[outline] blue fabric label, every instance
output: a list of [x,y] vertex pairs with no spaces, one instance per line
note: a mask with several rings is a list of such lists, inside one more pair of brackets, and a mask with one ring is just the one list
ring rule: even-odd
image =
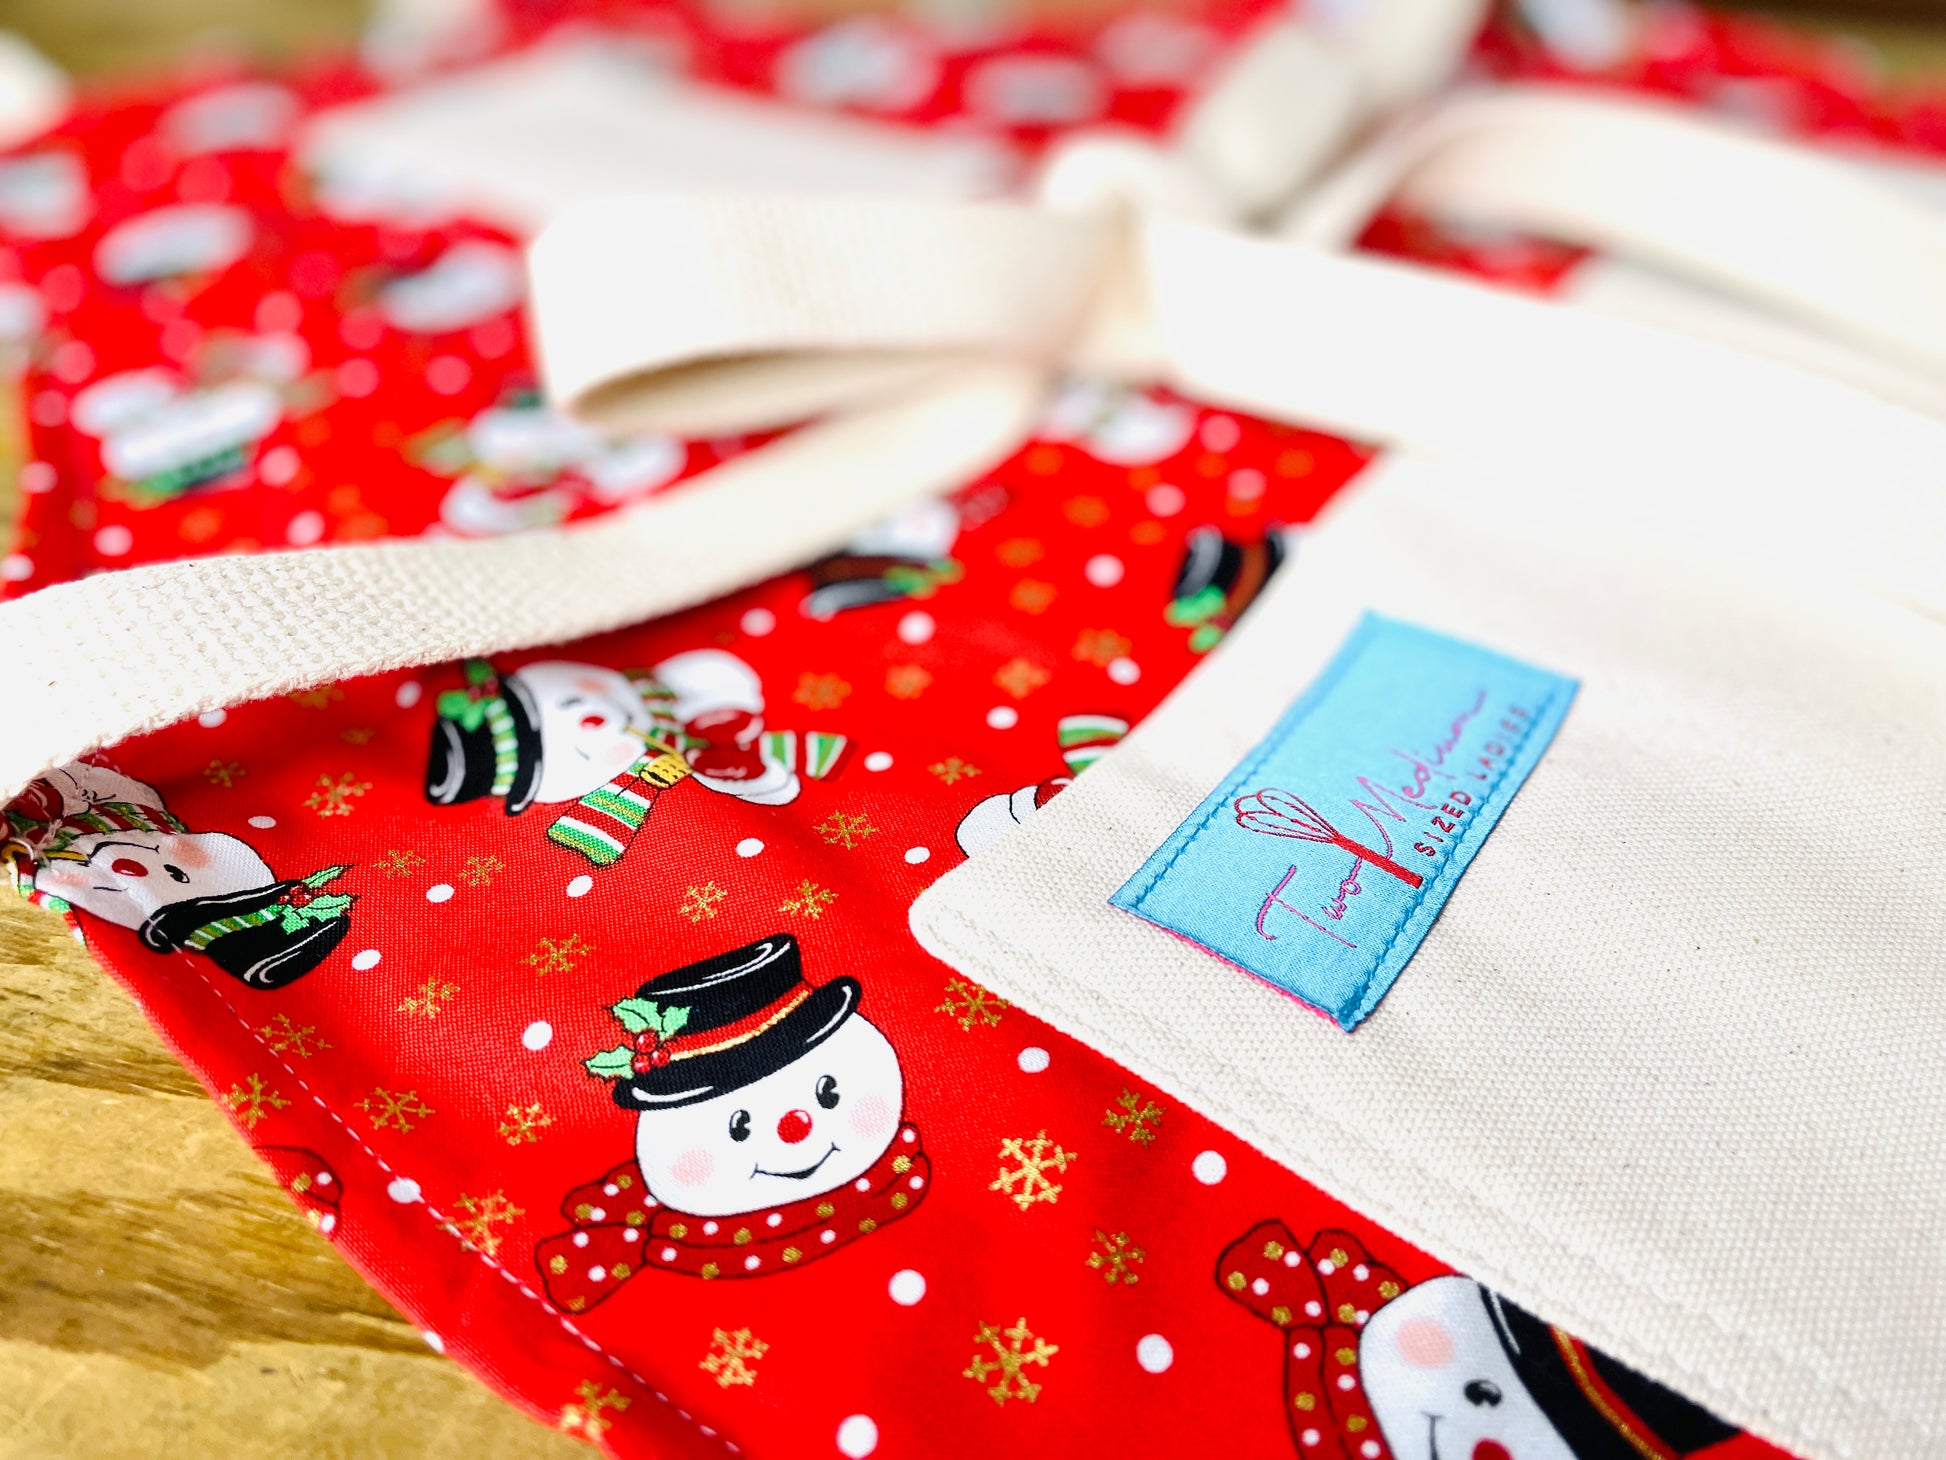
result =
[[1350,1031],[1373,1011],[1422,942],[1463,873],[1553,738],[1576,692],[1576,681],[1409,624],[1367,614],[1326,669],[1243,761],[1111,899],[1112,903],[1188,940],[1305,1001]]

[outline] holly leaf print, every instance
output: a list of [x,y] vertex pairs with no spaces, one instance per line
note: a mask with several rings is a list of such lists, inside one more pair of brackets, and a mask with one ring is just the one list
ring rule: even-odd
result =
[[658,1033],[665,1040],[672,1038],[687,1024],[691,1010],[688,1006],[669,1008],[663,1011]]
[[625,1078],[633,1072],[634,1048],[624,1045],[600,1052],[584,1061],[584,1066],[593,1077],[605,1079]]
[[630,1034],[639,1034],[646,1030],[656,1030],[659,1035],[663,1032],[660,1027],[661,1015],[655,1002],[629,997],[612,1006],[612,1013]]

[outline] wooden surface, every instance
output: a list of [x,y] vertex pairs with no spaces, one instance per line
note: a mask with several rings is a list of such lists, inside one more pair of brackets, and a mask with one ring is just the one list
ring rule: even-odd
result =
[[[148,1028],[127,997],[95,969],[59,919],[0,894],[0,1459],[228,1460],[232,1457],[581,1457],[588,1450],[506,1407],[453,1364],[429,1352],[414,1329],[361,1281],[299,1215],[232,1128]],[[154,62],[215,32],[271,53],[351,34],[358,0],[6,0],[3,20],[76,69]],[[1946,63],[1946,37],[1893,29],[1888,52],[1900,69]],[[8,536],[12,478],[10,444],[0,440],[0,541]]]

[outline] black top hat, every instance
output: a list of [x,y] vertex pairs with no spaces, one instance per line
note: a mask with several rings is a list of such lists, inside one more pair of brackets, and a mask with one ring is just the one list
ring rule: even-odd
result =
[[1642,1460],[1645,1443],[1678,1456],[1686,1456],[1732,1437],[1738,1431],[1703,1408],[1565,1334],[1483,1287],[1483,1299],[1502,1346],[1528,1390],[1578,1460]]
[[[511,774],[505,793],[505,813],[516,816],[532,803],[538,787],[543,760],[538,710],[528,689],[513,675],[497,675],[482,661],[468,662],[469,688],[440,695],[426,770],[425,795],[434,805],[455,805],[491,794],[504,766]],[[496,744],[495,718],[483,712],[454,713],[490,700],[504,707],[511,730],[511,743]]]
[[[219,933],[199,949],[227,973],[252,988],[275,989],[289,984],[319,965],[347,934],[351,920],[343,914],[324,920],[305,922],[294,932],[286,932],[281,918],[252,923]],[[216,922],[262,912],[298,890],[311,891],[306,882],[285,879],[260,888],[178,901],[155,909],[137,930],[143,945],[157,952],[185,951],[192,935]]]
[[1185,540],[1184,555],[1171,596],[1177,600],[1191,599],[1213,585],[1227,598],[1249,575],[1246,568],[1255,573],[1255,587],[1259,588],[1280,568],[1286,552],[1282,533],[1273,526],[1259,544],[1244,544],[1227,538],[1213,526],[1202,526],[1192,530]]
[[706,1100],[769,1075],[828,1039],[859,1005],[860,984],[846,975],[814,987],[804,980],[797,940],[785,932],[662,974],[639,987],[636,998],[655,1002],[663,1011],[688,1010],[680,1028],[661,1045],[670,1058],[619,1081],[613,1090],[616,1103],[629,1110],[669,1108]]

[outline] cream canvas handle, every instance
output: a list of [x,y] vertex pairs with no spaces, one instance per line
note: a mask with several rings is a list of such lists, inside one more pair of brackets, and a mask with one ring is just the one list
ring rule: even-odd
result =
[[[985,227],[1046,232],[1036,257],[1083,259],[1087,240],[1133,258],[1167,378],[1193,394],[1437,456],[1552,472],[1596,514],[1734,523],[1739,550],[1810,572],[1842,574],[1946,618],[1945,426],[1769,361],[1403,266],[1300,250],[1183,222],[1151,221],[1130,236],[1023,206],[1001,223],[982,205],[904,204],[911,251],[894,262],[867,245],[884,212],[846,228],[832,210],[812,206],[794,235],[788,208],[755,216],[731,200],[690,200],[701,232],[733,247],[737,218],[763,217],[748,239],[815,261],[825,314],[811,331],[795,294],[751,292],[742,311],[642,342],[641,373],[605,345],[599,372],[550,359],[562,378],[628,382],[646,410],[662,387],[693,388],[689,363],[718,365],[717,400],[736,394],[735,359],[764,363],[814,347],[896,357],[968,318],[1006,321],[910,397],[831,417],[609,520],[486,542],[415,542],[158,565],[57,586],[0,607],[7,714],[0,718],[0,796],[10,795],[49,765],[210,709],[349,675],[578,638],[698,602],[835,549],[860,527],[910,500],[967,482],[1026,439],[1056,341],[1084,332],[1085,291],[1051,322],[1022,304],[1051,298],[1032,271],[993,269],[952,245]],[[1820,523],[1755,511],[1769,478],[1816,472],[1845,487],[1842,508]],[[655,254],[656,233],[640,231],[636,308],[674,307],[690,279]],[[851,306],[896,264],[901,311]]]
[[1426,210],[1524,230],[1663,266],[1815,325],[1932,376],[1946,375],[1946,221],[1837,159],[1741,132],[1669,104],[1545,86],[1525,86],[1458,98],[1402,125],[1308,192],[1277,229],[1283,238],[1320,247],[1347,247],[1381,206],[1394,198]]

